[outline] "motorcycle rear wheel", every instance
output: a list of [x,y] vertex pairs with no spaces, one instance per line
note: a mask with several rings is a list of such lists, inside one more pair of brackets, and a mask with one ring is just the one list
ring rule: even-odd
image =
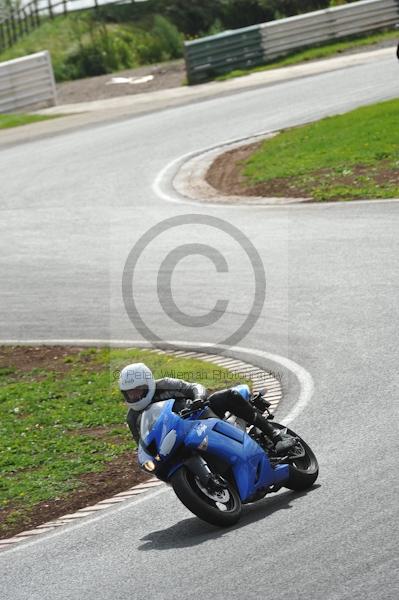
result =
[[235,524],[239,520],[242,509],[241,501],[237,491],[233,485],[229,483],[224,496],[224,502],[219,502],[204,493],[204,489],[199,483],[196,478],[187,467],[181,466],[174,474],[171,479],[171,483],[175,493],[181,502],[194,514],[201,519],[213,525],[223,527],[227,527]]

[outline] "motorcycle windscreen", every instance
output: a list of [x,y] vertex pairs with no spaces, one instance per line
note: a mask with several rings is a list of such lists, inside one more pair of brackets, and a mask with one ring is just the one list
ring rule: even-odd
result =
[[168,400],[164,401],[156,402],[152,404],[143,412],[141,416],[140,429],[140,437],[146,444],[146,440],[153,427],[154,427],[161,415],[165,407],[165,406],[171,401]]

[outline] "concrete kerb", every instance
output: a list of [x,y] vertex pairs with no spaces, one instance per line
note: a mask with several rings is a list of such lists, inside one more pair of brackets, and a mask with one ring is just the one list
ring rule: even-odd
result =
[[[254,391],[267,387],[266,397],[271,404],[270,411],[275,412],[283,396],[282,383],[282,377],[276,372],[266,370],[239,358],[228,357],[227,354],[211,354],[187,348],[166,349],[155,348],[149,344],[143,343],[141,347],[150,348],[161,354],[166,354],[182,358],[194,358],[215,364],[238,378],[237,382],[244,377],[252,380]],[[40,535],[83,518],[95,515],[100,511],[112,508],[116,504],[129,500],[156,487],[164,485],[165,484],[154,477],[146,481],[114,495],[93,505],[82,508],[73,513],[65,515],[52,521],[44,523],[30,530],[24,531],[9,538],[0,540],[0,551],[8,549],[25,540],[30,540],[34,536]],[[59,345],[60,341],[48,342],[41,342],[37,340],[27,342],[7,341],[0,341],[0,344],[25,345]],[[105,344],[115,347],[133,347],[132,342],[122,344]],[[93,342],[83,341],[78,343],[74,340],[74,345],[97,345]],[[134,347],[140,345],[135,343]]]

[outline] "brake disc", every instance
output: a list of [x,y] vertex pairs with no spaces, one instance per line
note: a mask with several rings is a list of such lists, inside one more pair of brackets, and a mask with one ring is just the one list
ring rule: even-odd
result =
[[198,478],[196,476],[195,480],[197,485],[204,495],[205,495],[217,503],[227,504],[230,499],[230,494],[228,489],[221,489],[217,491],[212,491],[212,492],[202,485]]

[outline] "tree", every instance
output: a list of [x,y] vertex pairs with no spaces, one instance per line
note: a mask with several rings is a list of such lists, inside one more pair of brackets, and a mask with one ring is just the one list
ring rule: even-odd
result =
[[152,9],[166,16],[187,36],[204,35],[217,20],[224,29],[234,29],[293,15],[326,8],[330,5],[330,0],[202,0],[198,2],[187,2],[187,0],[150,0]]
[[157,0],[156,5],[157,11],[164,15],[174,23],[179,30],[188,36],[193,36],[206,33],[218,17],[220,9],[220,1],[210,0],[202,0],[198,3],[187,2],[187,0]]
[[221,5],[221,19],[224,26],[234,28],[243,27],[272,20],[274,19],[274,11],[272,7],[268,6],[266,2],[262,2],[262,0],[222,0]]
[[328,8],[330,4],[330,0],[259,0],[259,3],[265,8],[273,12],[275,18],[291,16],[304,13],[318,10]]

